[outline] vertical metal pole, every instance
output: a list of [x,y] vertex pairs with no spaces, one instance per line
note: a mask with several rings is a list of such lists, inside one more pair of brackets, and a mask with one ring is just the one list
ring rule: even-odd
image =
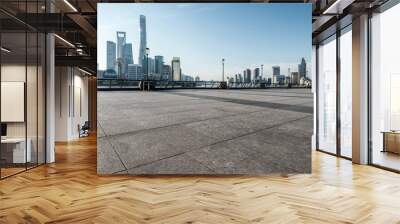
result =
[[[40,32],[36,31],[36,166],[40,165],[39,164],[39,33]],[[39,13],[39,3],[40,2],[36,1],[36,13]]]
[[224,80],[224,63],[225,59],[222,59],[222,83]]
[[372,13],[371,11],[368,12],[367,29],[367,48],[368,46],[367,55],[367,67],[368,65],[367,74],[367,80],[368,86],[367,93],[368,91],[367,98],[367,118],[368,122],[367,127],[368,136],[367,138],[368,144],[367,148],[368,146],[367,164],[373,164],[372,133],[372,86],[371,88],[372,80],[372,58],[371,60],[372,52],[372,31],[371,27]]
[[315,112],[316,110],[316,139],[315,137],[316,145],[316,149],[319,150],[319,44],[317,44],[316,47],[316,57],[315,61],[316,65],[316,73],[315,78],[316,94],[316,102],[315,104],[316,108]]
[[[27,94],[28,72],[28,30],[28,26],[26,23],[25,28],[25,76],[24,95],[25,99],[24,100],[24,112],[25,132],[25,170],[27,170],[28,166],[27,161],[28,157],[27,154],[28,144],[27,139],[28,131],[27,108]],[[25,21],[27,21],[27,4],[28,4],[26,0],[25,2]]]
[[340,94],[341,92],[340,87],[341,81],[341,77],[340,48],[340,38],[341,32],[337,26],[336,37],[336,152],[337,156],[341,156],[341,110],[340,105],[341,99]]

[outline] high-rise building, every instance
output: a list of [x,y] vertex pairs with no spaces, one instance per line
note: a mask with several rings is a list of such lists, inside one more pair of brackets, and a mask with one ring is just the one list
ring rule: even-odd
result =
[[140,15],[140,39],[139,54],[138,61],[141,66],[142,64],[146,53],[147,43],[146,25],[146,18],[144,15]]
[[255,68],[254,71],[254,80],[259,80],[260,76],[260,68]]
[[304,58],[302,58],[301,62],[298,66],[298,70],[300,78],[305,77],[306,77],[306,62]]
[[280,66],[274,66],[272,67],[273,71],[273,76],[279,76],[280,74]]
[[149,74],[154,74],[155,72],[155,62],[154,58],[149,57],[149,67],[148,65],[149,70]]
[[116,46],[115,42],[109,41],[107,41],[107,69],[111,69],[115,71],[116,65]]
[[169,65],[163,65],[162,79],[165,80],[170,80],[170,81],[172,80],[171,71],[171,66]]
[[124,45],[126,44],[126,32],[117,31],[117,58],[123,58]]
[[116,64],[117,70],[117,74],[118,78],[123,79],[125,79],[127,74],[127,67],[125,62],[123,58],[117,58]]
[[245,72],[244,76],[245,82],[250,83],[251,81],[251,69],[246,69]]
[[300,79],[299,72],[292,72],[291,75],[291,83],[294,85],[298,85],[300,83]]
[[127,43],[123,45],[122,50],[122,59],[120,60],[122,64],[121,66],[123,66],[123,70],[122,70],[125,76],[128,77],[128,73],[127,75],[128,70],[128,66],[129,64],[133,64],[132,46],[132,44],[131,43]]
[[137,64],[129,64],[128,67],[128,73],[127,78],[131,80],[143,80],[143,75],[142,66]]
[[272,68],[273,72],[272,83],[275,84],[280,84],[282,79],[281,75],[280,74],[280,66],[273,66]]
[[182,75],[180,63],[180,58],[178,57],[173,57],[173,59],[171,63],[172,73],[173,82],[174,81],[181,81]]
[[149,57],[145,57],[145,60],[144,58],[142,66],[143,70],[144,75],[145,74],[150,74],[148,75],[155,74],[155,60],[153,58]]
[[126,43],[123,47],[123,52],[122,57],[124,58],[127,65],[132,64],[133,64],[133,59],[132,48],[132,44],[130,43]]
[[163,72],[164,61],[163,56],[158,55],[154,57],[155,61],[155,73],[158,74],[162,74]]

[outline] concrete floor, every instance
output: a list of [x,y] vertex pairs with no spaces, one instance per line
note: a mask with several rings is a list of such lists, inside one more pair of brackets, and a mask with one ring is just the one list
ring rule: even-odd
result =
[[262,89],[257,90],[174,90],[149,92],[131,91],[98,91],[98,173],[103,174],[119,173],[127,174],[258,174],[281,173],[311,173],[311,138],[313,126],[313,99],[310,89]]

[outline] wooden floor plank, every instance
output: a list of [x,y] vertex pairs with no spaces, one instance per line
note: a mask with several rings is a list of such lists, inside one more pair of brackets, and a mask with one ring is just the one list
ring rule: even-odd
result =
[[0,223],[400,223],[400,175],[372,167],[355,165],[348,161],[318,152],[313,152],[313,174],[309,175],[229,176],[143,176],[137,177],[121,175],[117,176],[97,176],[96,171],[96,137],[88,137],[75,142],[56,144],[56,163],[40,167],[0,181]]

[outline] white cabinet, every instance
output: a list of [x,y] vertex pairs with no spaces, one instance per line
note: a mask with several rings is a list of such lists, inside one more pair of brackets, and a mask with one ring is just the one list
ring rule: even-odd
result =
[[[28,138],[25,143],[25,138],[6,138],[8,139],[3,139],[1,140],[1,144],[9,149],[11,148],[12,154],[12,163],[20,163],[31,162],[32,158],[31,148],[32,144],[32,140]],[[25,148],[25,144],[27,144],[26,151]]]

